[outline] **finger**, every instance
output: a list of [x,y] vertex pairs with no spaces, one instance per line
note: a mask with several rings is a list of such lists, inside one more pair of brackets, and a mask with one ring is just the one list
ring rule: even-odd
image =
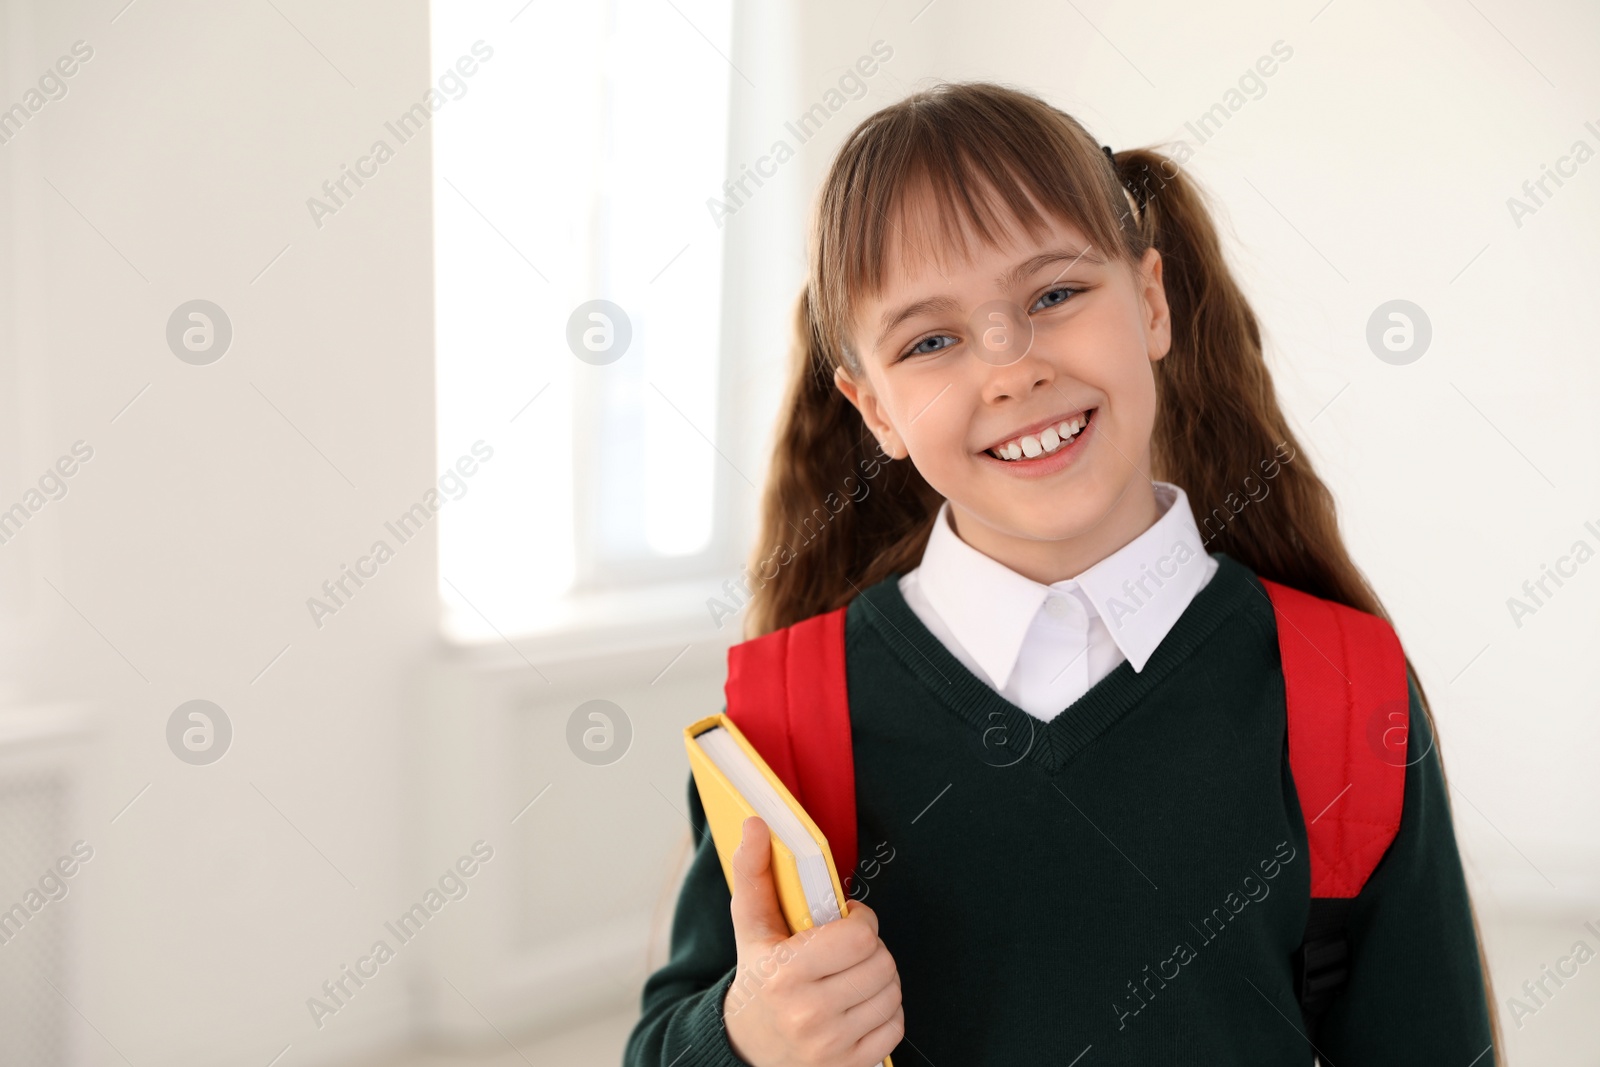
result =
[[847,1032],[865,1035],[892,1018],[894,1013],[901,1005],[902,988],[895,975],[890,981],[860,1003],[844,1012],[844,1016]]
[[797,976],[810,980],[820,980],[846,971],[871,957],[877,951],[886,951],[869,923],[847,917],[795,934],[789,941],[795,949],[792,965]]
[[736,942],[765,944],[786,939],[790,932],[782,913],[772,875],[770,830],[759,817],[751,816],[743,822],[741,843],[734,851],[732,863],[735,873],[731,910]]
[[863,903],[852,901],[848,906],[848,912],[843,918],[847,921],[863,921],[869,923],[871,930],[874,935],[878,934],[879,924],[875,911]]
[[818,991],[829,1012],[844,1013],[865,1002],[888,986],[899,983],[897,966],[892,956],[880,941],[878,949],[862,961],[845,969],[819,979]]
[[849,1058],[850,1062],[871,1065],[878,1064],[898,1047],[904,1036],[904,1013],[902,1007],[895,1009],[888,1020],[861,1038],[852,1049]]

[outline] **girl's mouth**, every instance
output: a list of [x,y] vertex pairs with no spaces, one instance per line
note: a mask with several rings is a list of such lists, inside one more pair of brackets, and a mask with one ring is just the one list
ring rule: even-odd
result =
[[1007,467],[1022,471],[1042,473],[1060,468],[1081,449],[1081,444],[1097,412],[1097,408],[1091,408],[1078,415],[1037,433],[1022,436],[986,450],[981,454]]

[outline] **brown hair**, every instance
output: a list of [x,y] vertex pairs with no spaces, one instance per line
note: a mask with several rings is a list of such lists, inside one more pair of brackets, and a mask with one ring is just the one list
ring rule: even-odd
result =
[[[1080,122],[1030,94],[990,83],[955,83],[923,90],[868,117],[847,137],[824,181],[812,220],[808,281],[798,303],[790,376],[761,507],[760,534],[750,571],[757,581],[744,632],[751,638],[844,605],[866,586],[917,566],[942,498],[908,462],[888,461],[855,408],[836,387],[832,371],[842,366],[859,378],[863,371],[847,340],[857,302],[881,289],[890,235],[913,193],[932,192],[945,249],[963,245],[959,219],[994,246],[998,207],[1035,235],[1046,224],[1033,204],[1075,225],[1101,251],[1134,266],[1151,246],[1160,251],[1172,325],[1171,349],[1154,366],[1158,400],[1150,476],[1182,486],[1214,547],[1268,579],[1388,619],[1387,613],[1341,539],[1333,496],[1300,449],[1279,405],[1263,352],[1258,321],[1226,262],[1205,194],[1167,154],[1146,148],[1117,151],[1113,164]],[[1270,493],[1234,508],[1257,471],[1278,458]],[[1483,972],[1497,1051],[1501,1037],[1486,965]],[[1421,706],[1432,730],[1432,713],[1424,694]]]

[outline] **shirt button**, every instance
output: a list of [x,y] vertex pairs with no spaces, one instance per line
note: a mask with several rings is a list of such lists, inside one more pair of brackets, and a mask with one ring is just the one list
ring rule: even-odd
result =
[[1056,619],[1065,618],[1069,612],[1069,608],[1063,597],[1052,596],[1046,599],[1044,607],[1047,614]]

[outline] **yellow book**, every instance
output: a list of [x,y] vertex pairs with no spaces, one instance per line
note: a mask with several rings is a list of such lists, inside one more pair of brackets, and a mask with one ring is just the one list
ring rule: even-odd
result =
[[[848,915],[848,904],[825,836],[778,777],[725,713],[699,719],[683,731],[692,773],[731,894],[734,890],[733,853],[740,843],[744,819],[760,815],[771,831],[771,869],[780,907],[791,933]],[[891,1058],[885,1057],[882,1067],[893,1067]]]

